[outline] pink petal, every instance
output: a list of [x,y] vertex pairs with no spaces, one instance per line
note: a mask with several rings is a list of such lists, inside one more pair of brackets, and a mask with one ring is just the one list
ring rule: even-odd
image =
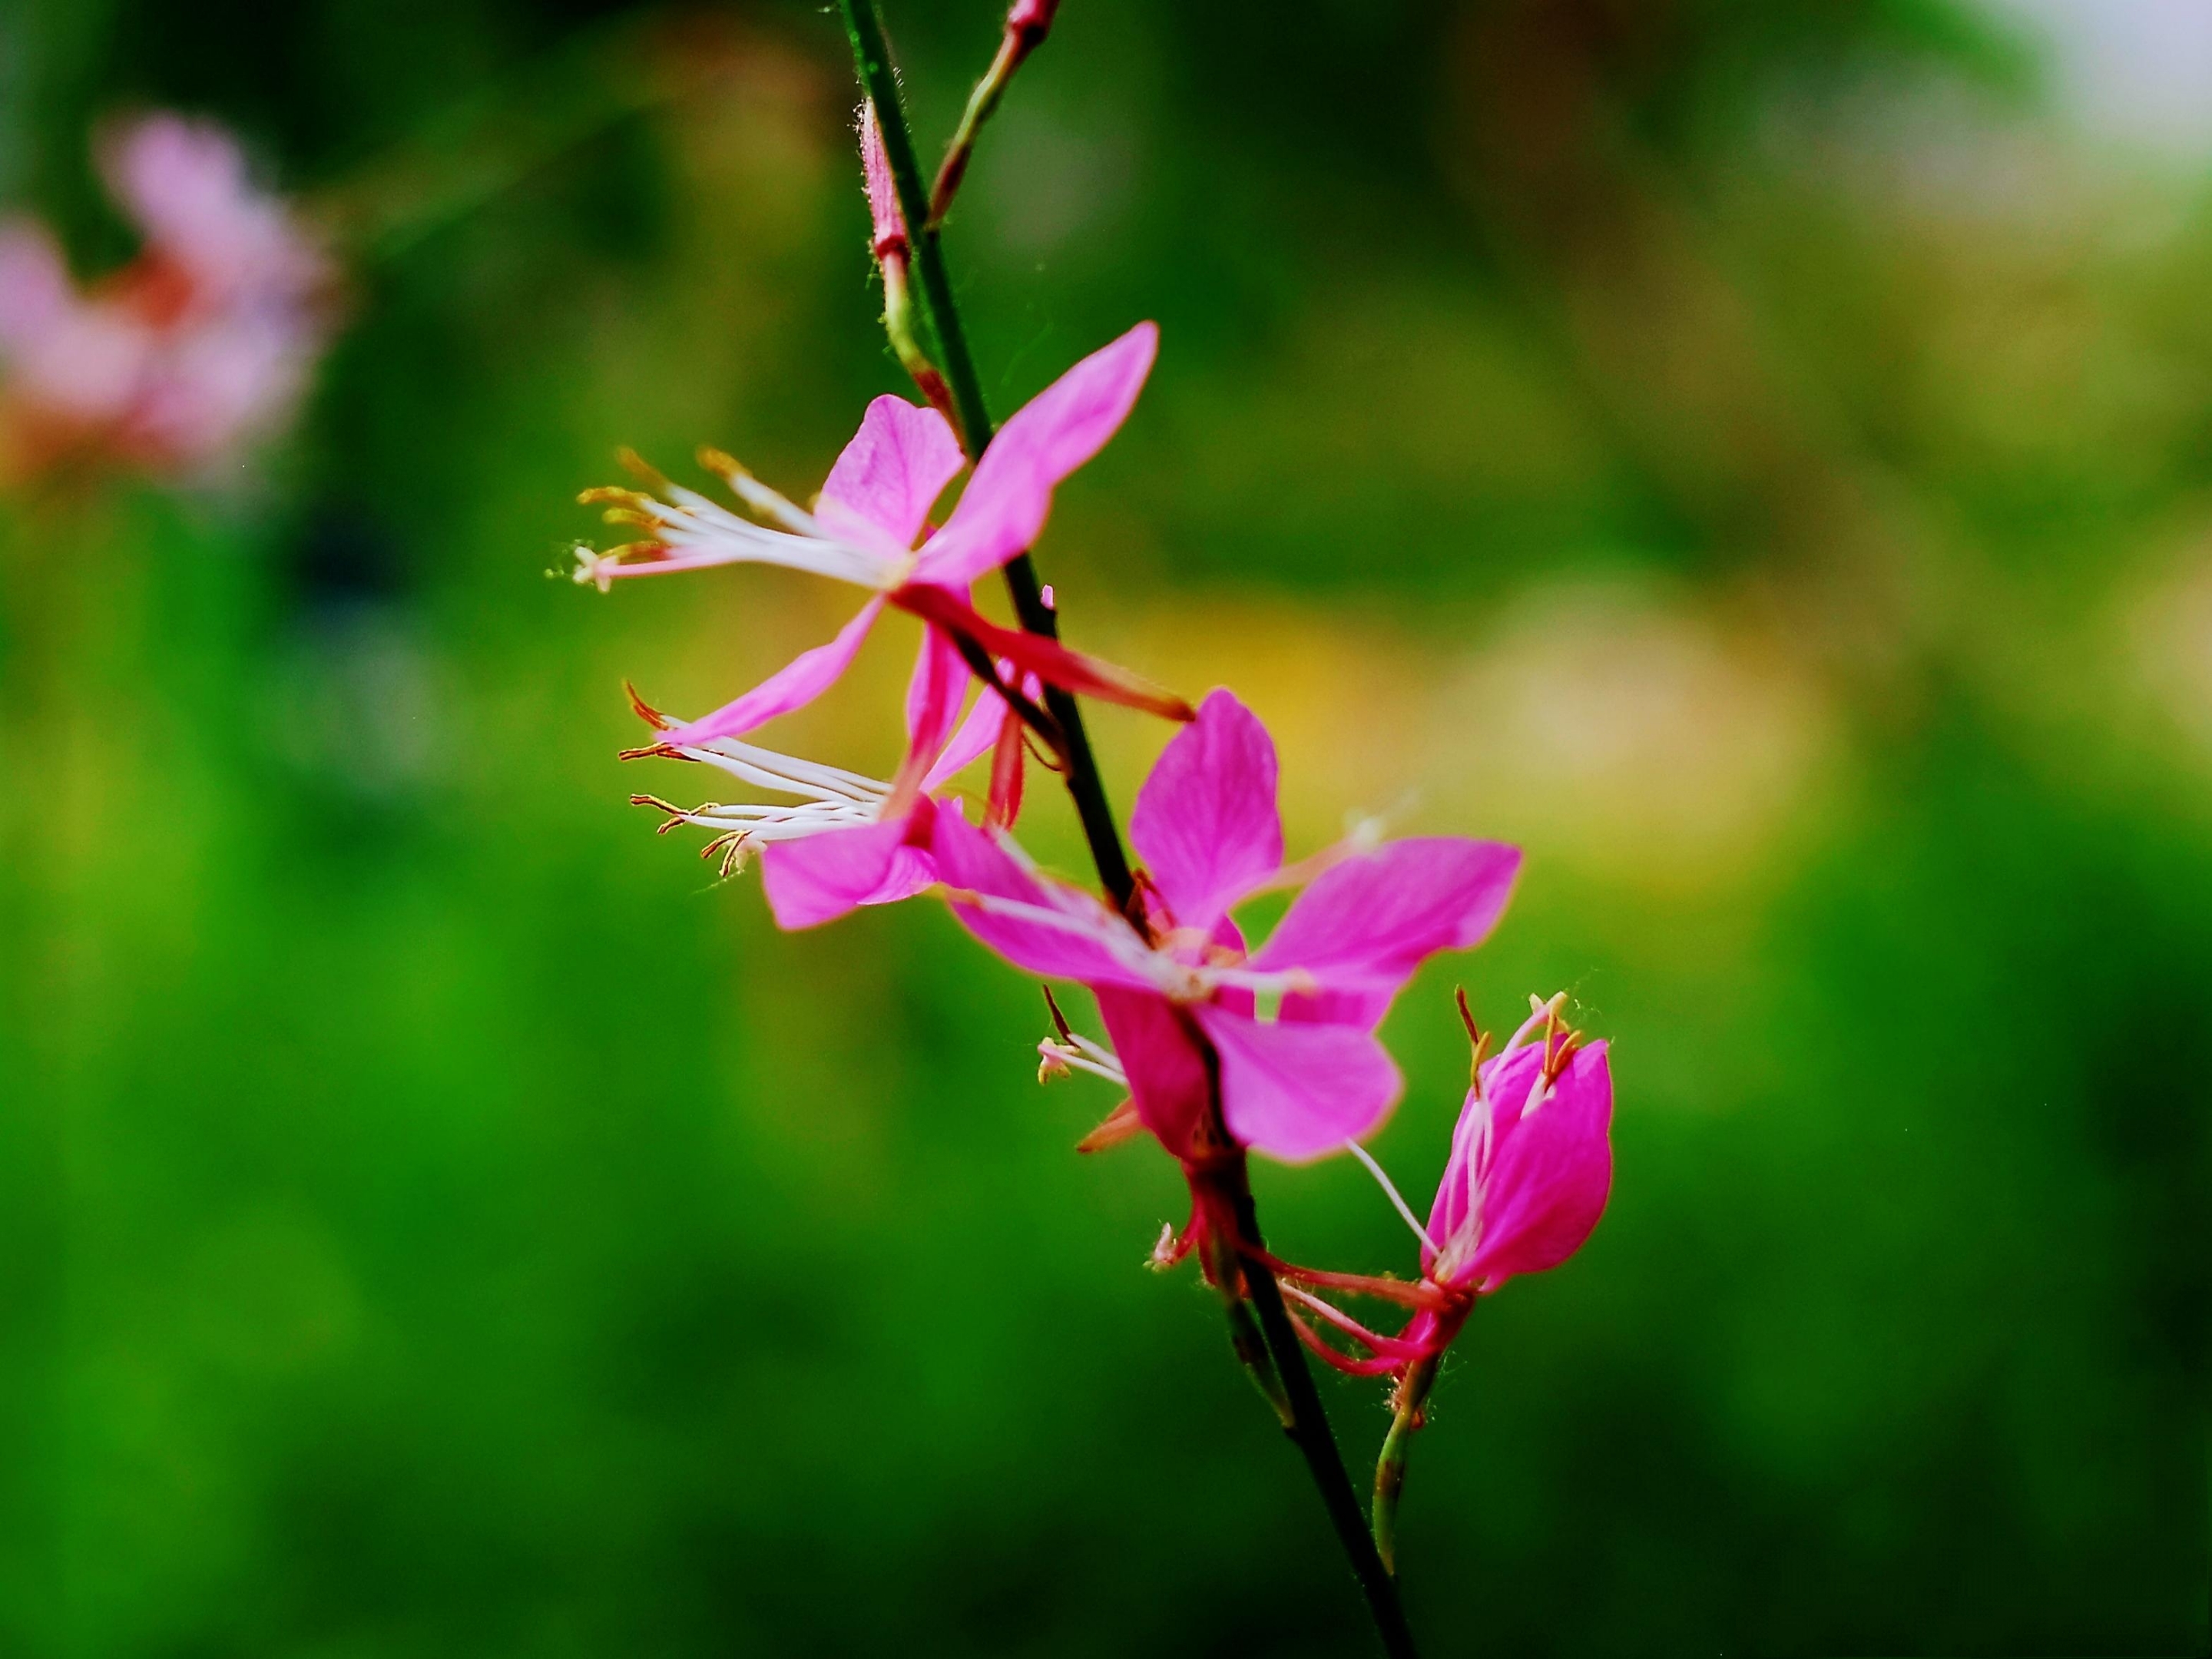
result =
[[292,224],[279,201],[256,190],[247,177],[244,157],[233,137],[216,125],[156,113],[112,133],[101,147],[101,163],[113,196],[143,232],[147,245],[185,269],[206,296],[262,302],[300,297],[326,276],[325,258]]
[[[976,939],[1013,965],[1040,975],[1073,980],[1089,984],[1151,989],[1150,982],[1115,950],[1117,943],[1133,957],[1139,948],[1133,930],[1089,895],[1042,878],[1028,872],[986,831],[969,824],[956,809],[949,806],[936,811],[931,850],[957,920]],[[1008,914],[987,908],[991,899],[1026,906],[1030,914]]]
[[1554,1267],[1576,1252],[1591,1234],[1607,1202],[1613,1169],[1609,1135],[1613,1097],[1605,1043],[1601,1041],[1577,1050],[1534,1113],[1524,1117],[1521,1109],[1541,1060],[1541,1044],[1518,1050],[1485,1068],[1484,1089],[1495,1103],[1489,1154],[1474,1184],[1480,1197],[1480,1236],[1474,1258],[1456,1278],[1489,1290],[1511,1276]]
[[1283,833],[1276,805],[1277,757],[1272,740],[1261,722],[1229,691],[1218,689],[1206,696],[1194,722],[1172,738],[1139,792],[1130,822],[1130,836],[1177,926],[1209,931],[1235,900],[1281,866]]
[[40,226],[17,220],[0,226],[0,348],[13,351],[27,350],[76,305],[76,295],[65,264],[53,240]]
[[1370,1025],[1423,959],[1439,950],[1470,948],[1487,934],[1505,906],[1519,863],[1519,849],[1501,843],[1443,837],[1402,840],[1345,860],[1323,872],[1295,902],[1250,964],[1255,970],[1304,970],[1320,981],[1320,995],[1285,997],[1285,1016],[1295,1020],[1337,1018]]
[[971,641],[1031,678],[1082,695],[1185,721],[1196,718],[1194,711],[1180,698],[1159,690],[1128,671],[1067,647],[1047,636],[999,625],[979,615],[962,596],[933,582],[915,581],[902,586],[889,596],[892,602],[922,619]]
[[905,708],[909,753],[933,763],[944,751],[953,733],[971,675],[956,642],[939,629],[925,626],[908,684]]
[[1233,1138],[1291,1163],[1316,1158],[1370,1132],[1392,1109],[1402,1091],[1402,1079],[1395,1063],[1370,1033],[1351,1026],[1256,1022],[1221,1008],[1201,1005],[1192,1011],[1218,1054],[1224,1121]]
[[1102,987],[1093,991],[1115,1050],[1129,1078],[1131,1097],[1140,1120],[1172,1155],[1188,1160],[1200,1152],[1200,1139],[1211,1115],[1211,1075],[1190,1027],[1167,1000],[1155,994]]
[[994,747],[1011,711],[1004,699],[996,692],[984,688],[978,695],[962,723],[928,774],[924,783],[925,791],[935,791]]
[[964,464],[961,449],[947,422],[938,412],[886,394],[871,402],[860,426],[832,468],[816,507],[816,517],[835,533],[853,538],[871,547],[893,546],[899,553],[909,550],[937,496]]
[[1024,795],[1026,758],[1026,735],[1019,724],[1002,724],[994,753],[988,795],[987,821],[1010,830],[1019,818]]
[[667,732],[661,740],[675,748],[702,744],[715,738],[741,736],[775,717],[808,704],[834,684],[848,668],[886,602],[881,596],[870,599],[832,641],[805,652],[763,683],[714,712]]
[[[909,897],[928,888],[936,878],[928,854],[914,842],[927,829],[904,817],[896,819],[768,844],[762,852],[762,884],[777,926],[789,931],[810,927],[842,916],[857,906],[879,904]],[[922,802],[917,811],[926,815],[930,804]]]
[[988,447],[951,519],[924,548],[917,579],[963,586],[1030,546],[1045,522],[1054,486],[1101,449],[1127,416],[1157,354],[1157,325],[1146,321],[1080,362],[1008,420]]

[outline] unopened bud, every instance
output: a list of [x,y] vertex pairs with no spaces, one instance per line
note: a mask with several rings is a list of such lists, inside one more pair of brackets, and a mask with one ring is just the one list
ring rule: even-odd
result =
[[1029,37],[1029,44],[1032,46],[1042,40],[1051,27],[1060,0],[1016,0],[1006,17],[1006,28],[1010,33],[1019,33]]
[[860,143],[866,190],[872,218],[873,251],[879,260],[905,252],[908,236],[897,198],[896,186],[872,104],[864,103],[860,111]]

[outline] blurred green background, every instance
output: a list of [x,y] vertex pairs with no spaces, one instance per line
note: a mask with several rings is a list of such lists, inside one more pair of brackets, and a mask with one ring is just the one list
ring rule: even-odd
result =
[[[1523,885],[1494,942],[1418,980],[1386,1028],[1412,1085],[1376,1151],[1419,1196],[1440,1169],[1465,1070],[1452,985],[1492,1021],[1561,986],[1617,1050],[1616,1197],[1582,1255],[1484,1305],[1447,1371],[1405,1503],[1406,1593],[1433,1653],[2203,1653],[2207,1650],[2207,1073],[2212,1045],[2212,15],[2180,4],[1656,0],[1072,0],[989,133],[947,242],[999,410],[1142,316],[1163,325],[1160,368],[1127,430],[1065,490],[1039,556],[1078,641],[1188,693],[1234,684],[1278,732],[1293,851],[1323,844],[1353,811],[1525,843]],[[297,433],[220,490],[77,481],[1,505],[0,1650],[36,1656],[1352,1653],[1367,1638],[1317,1507],[1192,1279],[1140,1266],[1182,1184],[1153,1150],[1075,1157],[1103,1086],[1033,1082],[1038,997],[924,902],[778,937],[749,876],[726,886],[624,797],[685,784],[614,758],[637,734],[619,687],[698,711],[834,626],[845,595],[758,568],[588,592],[551,580],[619,442],[676,467],[708,441],[803,496],[895,367],[881,344],[836,20],[798,3],[658,13],[505,0],[16,0],[0,13],[0,193],[56,223],[87,275],[130,253],[87,161],[91,123],[148,104],[219,116],[346,240],[351,316]],[[1297,1258],[1403,1271],[1408,1241],[1364,1175],[1346,1161],[1257,1174],[1272,1242]],[[933,151],[997,38],[994,0],[890,0],[918,132]],[[842,690],[776,735],[887,776],[902,652],[883,642]],[[1386,1424],[1381,1385],[1323,1378],[1356,1474]],[[1124,804],[1164,730],[1112,712],[1097,721]],[[1026,838],[1077,868],[1068,813],[1040,787]]]

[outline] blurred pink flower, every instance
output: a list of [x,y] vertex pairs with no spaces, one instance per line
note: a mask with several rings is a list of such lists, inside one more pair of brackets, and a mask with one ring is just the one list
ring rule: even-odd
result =
[[827,478],[813,512],[805,512],[714,451],[702,455],[760,521],[745,518],[665,479],[650,478],[657,495],[617,488],[586,491],[585,501],[610,502],[609,521],[643,527],[647,538],[603,553],[579,547],[574,580],[606,589],[614,579],[754,562],[787,566],[866,587],[872,594],[835,639],[809,650],[733,702],[671,734],[677,747],[741,734],[813,701],[842,677],[888,603],[909,611],[931,625],[931,635],[955,634],[1012,662],[1018,671],[1073,690],[1186,719],[1188,708],[1121,672],[1043,637],[994,625],[974,612],[967,596],[973,581],[1028,548],[1044,525],[1055,485],[1099,451],[1128,414],[1153,361],[1158,331],[1146,322],[1076,365],[1006,422],[982,456],[949,520],[915,546],[935,500],[965,463],[953,431],[940,414],[888,395],[876,398]]
[[27,473],[81,454],[168,474],[203,471],[228,463],[245,445],[279,428],[295,409],[333,322],[334,270],[278,201],[253,189],[235,141],[215,125],[158,114],[123,127],[100,150],[108,190],[143,236],[139,255],[88,293],[76,290],[54,240],[41,226],[19,220],[0,227],[0,415],[9,471]]
[[1216,690],[1167,747],[1138,795],[1130,837],[1147,866],[1146,933],[1084,892],[1042,876],[1011,841],[939,813],[931,846],[959,920],[979,940],[1021,969],[1086,984],[1095,994],[1139,1121],[1172,1152],[1194,1167],[1226,1149],[1210,1146],[1217,1076],[1221,1122],[1234,1142],[1297,1162],[1331,1152],[1372,1129],[1397,1102],[1402,1079],[1372,1031],[1396,993],[1428,955],[1480,944],[1504,910],[1520,859],[1515,848],[1458,838],[1415,839],[1333,854],[1255,952],[1228,913],[1235,903],[1263,890],[1298,884],[1303,872],[1283,867],[1275,750],[1264,726],[1228,691]]

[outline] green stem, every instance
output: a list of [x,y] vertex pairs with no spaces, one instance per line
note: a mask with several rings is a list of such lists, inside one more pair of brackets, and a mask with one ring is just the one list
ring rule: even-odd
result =
[[1373,1534],[1376,1548],[1386,1567],[1395,1574],[1396,1518],[1412,1437],[1425,1423],[1425,1402],[1437,1375],[1437,1359],[1433,1356],[1413,1362],[1401,1380],[1394,1400],[1394,1419],[1378,1459],[1372,1516]]
[[[1245,1274],[1249,1296],[1291,1406],[1291,1418],[1285,1431],[1300,1451],[1365,1600],[1385,1652],[1392,1659],[1417,1659],[1417,1649],[1404,1612],[1395,1577],[1379,1553],[1329,1425],[1304,1348],[1295,1332],[1278,1282],[1266,1267],[1247,1257]],[[1245,1168],[1240,1159],[1233,1172],[1231,1192],[1236,1220],[1242,1237],[1257,1249],[1261,1237]]]
[[[915,257],[915,272],[946,379],[975,457],[987,447],[994,431],[948,276],[874,0],[840,0],[861,84],[872,106]],[[1277,1283],[1266,1267],[1248,1259],[1243,1272],[1264,1343],[1290,1409],[1285,1429],[1306,1462],[1389,1659],[1418,1659],[1394,1578],[1378,1554]],[[1048,685],[1043,702],[1066,738],[1066,781],[1102,883],[1118,907],[1142,926],[1136,888],[1074,696]],[[1025,551],[1005,566],[1005,579],[1020,624],[1030,632],[1057,638],[1057,617],[1045,602],[1033,562]],[[1234,1218],[1240,1239],[1257,1250],[1264,1246],[1242,1158],[1231,1171]]]
[[[841,0],[863,89],[875,108],[878,126],[914,254],[915,272],[939,350],[939,356],[973,456],[979,457],[995,433],[945,265],[939,234],[928,227],[929,204],[873,0]],[[1133,916],[1137,903],[1135,884],[1075,696],[1056,687],[1046,686],[1042,701],[1066,738],[1068,787],[1102,883],[1117,907]],[[1033,562],[1025,551],[1004,566],[1004,578],[1020,625],[1031,633],[1058,638],[1057,617],[1044,599]]]
[[949,144],[931,191],[928,227],[933,229],[942,223],[962,182],[982,125],[994,112],[1013,76],[1031,52],[1043,42],[1050,26],[1051,6],[1025,8],[1018,5],[1009,15],[1000,46],[988,70],[974,89],[956,132]]

